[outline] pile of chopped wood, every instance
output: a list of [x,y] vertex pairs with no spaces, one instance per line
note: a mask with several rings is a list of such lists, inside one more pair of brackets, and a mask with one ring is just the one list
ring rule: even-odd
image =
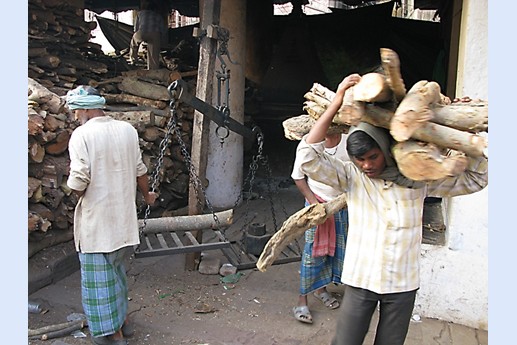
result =
[[[99,44],[90,42],[91,32],[97,25],[96,21],[89,22],[84,20],[84,9],[60,0],[29,0],[29,12],[28,33],[29,40],[28,59],[28,155],[29,159],[28,204],[29,257],[44,248],[73,239],[73,213],[77,200],[66,184],[69,168],[68,143],[71,134],[78,124],[71,119],[63,98],[67,91],[79,85],[89,85],[97,88],[106,99],[105,113],[109,116],[131,123],[139,133],[143,159],[151,175],[154,171],[160,152],[160,144],[166,135],[170,114],[170,98],[167,88],[172,81],[182,77],[188,82],[191,93],[195,93],[197,71],[179,72],[167,69],[153,70],[130,70],[124,57],[105,56]],[[157,183],[160,199],[151,212],[152,217],[171,216],[188,203],[188,190],[189,174],[175,130],[163,152],[163,161]],[[177,112],[179,133],[186,150],[190,153],[194,109],[181,103]],[[139,210],[145,210],[143,199],[137,201]]]
[[58,0],[28,0],[28,76],[58,95],[64,95],[66,91],[75,85],[88,84],[93,80],[100,80],[112,77],[117,72],[128,70],[125,58],[116,59],[104,54],[100,45],[89,41],[92,37],[91,32],[97,25],[96,21],[84,21],[84,10],[75,6],[71,3]]
[[[54,93],[30,77],[28,83],[28,154],[29,158],[28,203],[29,257],[45,247],[52,246],[72,239],[73,213],[77,199],[66,184],[69,171],[68,142],[71,134],[78,124],[72,120],[63,98]],[[151,174],[154,170],[160,153],[160,144],[166,134],[170,116],[169,99],[167,86],[172,80],[183,77],[180,73],[167,70],[158,70],[154,71],[141,70],[129,72],[115,81],[111,79],[96,85],[108,102],[105,111],[108,116],[131,123],[139,133],[143,159]],[[176,133],[173,131],[169,142],[165,143],[163,162],[157,183],[160,200],[151,212],[153,216],[168,216],[172,211],[187,205],[189,174]],[[190,153],[194,109],[181,103],[177,110],[178,128],[186,149]],[[101,87],[108,83],[116,83],[116,88],[125,91],[117,94],[105,93]],[[189,87],[195,88],[195,78],[189,78]],[[138,208],[144,209],[141,198],[138,202]],[[184,73],[185,79],[196,73]]]

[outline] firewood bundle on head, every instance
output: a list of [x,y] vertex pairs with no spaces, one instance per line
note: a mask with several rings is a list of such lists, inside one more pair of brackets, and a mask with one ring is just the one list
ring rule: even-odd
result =
[[[406,92],[406,88],[400,74],[398,54],[389,49],[381,48],[381,59],[384,73],[366,73],[357,84],[346,91],[342,104],[334,118],[329,131],[347,132],[348,128],[362,121],[388,129],[395,141],[392,152],[402,174],[411,179],[421,181],[434,180],[449,176],[454,176],[464,171],[467,165],[466,156],[488,156],[488,144],[487,140],[488,126],[488,103],[481,100],[472,100],[467,97],[453,102],[441,93],[437,82],[421,80]],[[285,120],[283,124],[286,138],[293,140],[299,140],[306,134],[332,101],[336,93],[319,84],[315,83],[305,95],[304,109],[308,115],[302,115]]]

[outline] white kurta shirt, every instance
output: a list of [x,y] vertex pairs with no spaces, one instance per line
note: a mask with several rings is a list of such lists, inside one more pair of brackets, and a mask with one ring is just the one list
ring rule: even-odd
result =
[[[312,192],[319,196],[321,198],[326,201],[332,200],[341,194],[342,192],[324,183],[315,180],[307,176],[307,184]],[[346,150],[346,143],[347,135],[342,133],[340,142],[335,146],[331,148],[325,148],[325,153],[332,156],[342,161],[350,161],[348,154]],[[302,157],[296,155],[291,176],[295,180],[304,179],[306,176],[301,170],[301,165],[303,161]],[[297,145],[300,147],[301,142]]]
[[94,117],[74,130],[71,136],[69,144],[70,161],[70,172],[67,183],[70,188],[85,192],[76,205],[74,217],[74,237],[76,250],[85,253],[111,252],[126,246],[139,244],[139,233],[136,204],[137,177],[145,174],[147,169],[142,160],[137,131],[127,122],[115,120],[107,116]]

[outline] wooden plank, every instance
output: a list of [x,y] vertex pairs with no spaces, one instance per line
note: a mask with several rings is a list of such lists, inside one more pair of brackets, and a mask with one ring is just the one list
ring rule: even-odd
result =
[[193,245],[200,245],[200,244],[195,236],[190,232],[185,232],[186,237],[188,237],[188,238]]
[[135,257],[139,258],[148,257],[162,256],[167,255],[182,254],[196,252],[200,253],[201,251],[215,250],[227,248],[230,246],[230,242],[218,242],[214,243],[205,243],[194,246],[185,246],[173,248],[159,249],[151,250],[147,251],[135,252]]
[[170,233],[170,234],[177,246],[178,247],[183,247],[183,244],[177,234],[173,232]]
[[[205,35],[201,37],[200,46],[200,51],[196,91],[196,97],[211,104],[213,97],[213,86],[217,47],[217,41]],[[198,111],[195,111],[193,122],[193,128],[191,154],[191,163],[193,168],[197,173],[200,181],[204,181],[206,177],[207,156],[210,125],[210,120]],[[202,6],[200,9],[200,29],[206,31],[209,25],[219,25],[221,4],[221,0],[215,0],[211,1],[202,1]],[[193,186],[191,181],[188,200],[189,210],[189,215],[196,215],[202,213],[204,206],[204,200],[197,200],[198,195],[203,195],[203,192],[197,188],[199,186]],[[186,256],[185,261],[185,268],[188,270],[194,270],[196,265],[196,261],[199,261],[200,253],[194,253]],[[194,232],[195,237],[202,243],[202,231]]]
[[169,247],[166,242],[162,234],[160,233],[156,234],[156,235],[159,242],[162,247],[162,248],[166,249],[164,248],[169,248]]

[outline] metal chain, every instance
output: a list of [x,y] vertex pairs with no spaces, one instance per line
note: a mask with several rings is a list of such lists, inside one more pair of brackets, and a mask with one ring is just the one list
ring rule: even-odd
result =
[[[163,161],[165,154],[165,152],[168,146],[171,141],[172,132],[176,124],[173,116],[170,116],[167,126],[166,134],[159,144],[159,153],[156,165],[152,174],[151,175],[151,192],[156,192],[157,186],[158,188],[159,176],[163,165]],[[147,205],[145,210],[143,222],[142,226],[140,228],[140,235],[142,238],[145,227],[150,214],[150,205]],[[170,106],[172,114],[172,108],[175,108],[176,104],[175,100],[171,98]]]

